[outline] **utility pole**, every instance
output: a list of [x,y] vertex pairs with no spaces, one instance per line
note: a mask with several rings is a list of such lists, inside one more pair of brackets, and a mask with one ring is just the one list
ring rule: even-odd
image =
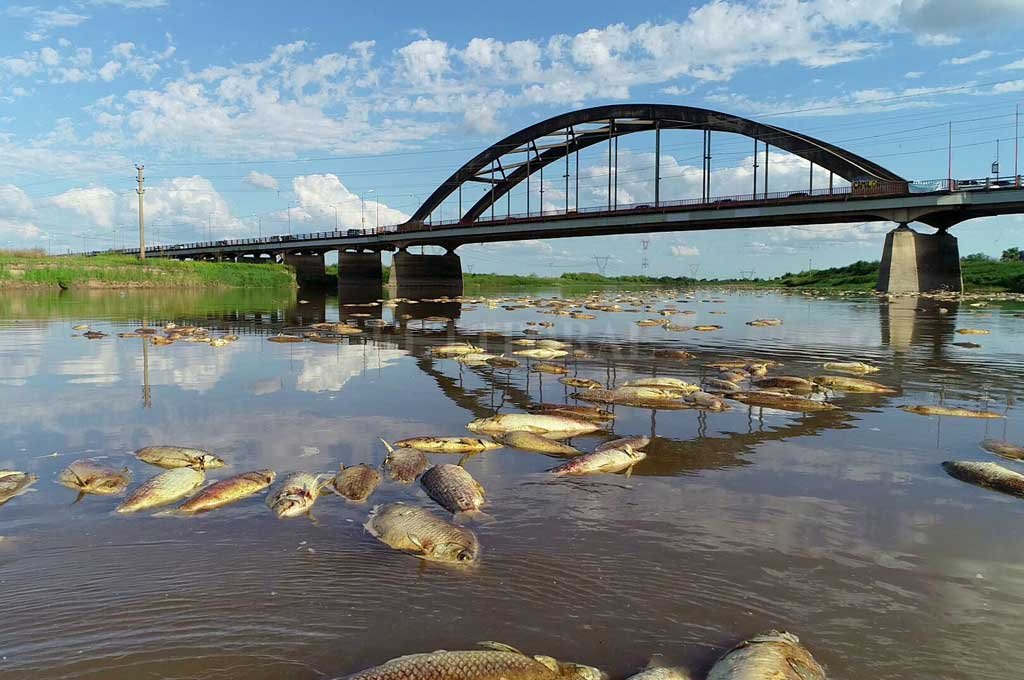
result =
[[647,255],[650,242],[650,238],[645,236],[642,240],[642,250],[643,254],[641,266],[641,275],[646,277],[649,265],[648,255]]
[[145,259],[146,254],[145,245],[144,212],[144,201],[143,197],[145,192],[144,185],[144,165],[134,164],[137,171],[137,182],[138,186],[136,190],[138,197],[139,244],[139,259]]
[[610,261],[610,256],[599,256],[593,255],[594,259],[599,271],[600,276],[604,276],[609,259]]
[[1014,155],[1014,178],[1015,186],[1020,187],[1019,160],[1019,129],[1020,107],[1018,103],[1015,108],[1015,132]]
[[947,154],[948,158],[947,173],[947,180],[949,184],[949,188],[952,189],[952,122],[948,122],[948,133]]

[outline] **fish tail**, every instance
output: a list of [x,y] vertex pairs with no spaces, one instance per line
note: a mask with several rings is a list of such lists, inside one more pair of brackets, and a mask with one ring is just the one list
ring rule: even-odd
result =
[[391,444],[390,444],[385,440],[384,439],[379,437],[378,439],[382,442],[386,449],[389,454],[394,453],[394,449]]
[[472,522],[479,524],[490,524],[496,522],[494,517],[486,513],[479,510],[468,510],[455,513],[452,520],[457,524],[464,524]]

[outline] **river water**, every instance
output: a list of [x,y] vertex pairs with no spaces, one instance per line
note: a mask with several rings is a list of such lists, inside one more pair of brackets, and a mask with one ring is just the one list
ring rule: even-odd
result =
[[[888,302],[868,295],[816,299],[808,295],[713,291],[640,293],[696,313],[674,321],[723,325],[717,333],[675,332],[635,325],[652,311],[605,313],[586,321],[476,303],[401,304],[397,309],[341,306],[337,298],[287,291],[249,293],[5,293],[0,301],[0,467],[37,473],[35,489],[0,506],[0,673],[4,679],[303,679],[337,677],[408,652],[466,648],[483,639],[601,667],[621,679],[658,654],[702,677],[720,653],[745,637],[776,627],[797,633],[834,678],[1020,678],[1024,596],[1024,501],[966,484],[944,474],[942,460],[1000,460],[978,446],[985,437],[1024,442],[1024,416],[1015,404],[1024,372],[1022,304],[994,302],[982,307],[903,297]],[[818,376],[823,361],[863,360],[883,369],[869,378],[899,389],[898,396],[833,394],[839,410],[807,415],[743,407],[720,413],[616,407],[615,430],[570,441],[585,451],[616,435],[646,434],[654,439],[633,474],[554,480],[543,473],[561,460],[510,448],[486,452],[464,462],[487,491],[489,523],[473,524],[483,546],[480,563],[467,570],[426,563],[381,545],[362,528],[370,506],[395,499],[433,507],[421,488],[384,483],[366,506],[325,495],[309,517],[281,521],[257,497],[193,518],[114,514],[118,498],[84,497],[53,482],[59,470],[78,457],[99,456],[133,469],[137,483],[160,470],[133,459],[132,450],[165,442],[208,448],[230,462],[210,478],[258,468],[327,472],[354,463],[380,464],[386,452],[378,440],[437,434],[465,435],[469,420],[565,399],[570,392],[553,375],[465,366],[429,355],[432,345],[466,339],[499,350],[538,321],[554,321],[541,335],[573,342],[593,356],[563,360],[573,374],[611,384],[650,374],[700,381],[710,361],[740,357],[780,360],[773,374]],[[353,311],[383,318],[387,325],[337,344],[270,344],[268,336],[324,320],[352,319]],[[115,333],[168,323],[193,323],[241,338],[224,348],[189,342],[157,347]],[[939,403],[1005,412],[1000,420],[921,417],[897,407]],[[685,362],[651,358],[655,348],[685,348],[698,356]],[[82,322],[110,336],[90,341],[71,328]],[[552,297],[560,293],[502,291],[489,297]],[[757,317],[779,317],[783,326],[759,328],[744,323]],[[991,329],[990,336],[958,336],[964,327]],[[481,329],[504,335],[479,339]]]

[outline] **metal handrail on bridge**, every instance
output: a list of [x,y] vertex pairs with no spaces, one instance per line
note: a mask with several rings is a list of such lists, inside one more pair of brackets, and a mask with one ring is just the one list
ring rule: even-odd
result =
[[[304,242],[317,240],[380,237],[401,233],[411,236],[420,233],[464,227],[519,223],[538,219],[571,219],[582,215],[586,216],[645,213],[660,214],[687,207],[697,209],[718,210],[752,206],[776,205],[801,202],[846,201],[852,199],[963,191],[985,191],[1021,187],[1020,176],[1009,178],[991,178],[960,180],[947,179],[911,182],[867,181],[844,186],[810,190],[800,190],[666,201],[625,204],[612,207],[598,206],[575,209],[544,210],[509,214],[468,222],[459,219],[423,222],[410,222],[367,229],[348,229],[254,238],[198,242],[183,244],[148,246],[145,252],[157,254],[201,249],[294,244],[293,248]],[[109,253],[138,254],[139,248],[84,252],[90,256]]]

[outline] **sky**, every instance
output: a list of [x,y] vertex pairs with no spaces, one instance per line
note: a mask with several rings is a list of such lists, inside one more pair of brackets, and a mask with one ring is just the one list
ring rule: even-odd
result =
[[[450,174],[481,150],[518,129],[566,111],[616,102],[654,102],[711,108],[810,134],[858,153],[910,179],[945,178],[951,123],[954,178],[986,177],[998,153],[1002,176],[1014,174],[1015,108],[1024,101],[1024,0],[718,0],[632,3],[519,1],[513,5],[406,2],[197,2],[189,0],[73,0],[50,4],[0,3],[0,248],[40,247],[55,253],[137,245],[136,164],[144,165],[147,238],[151,244],[368,227],[402,222]],[[470,245],[458,249],[469,271],[555,275],[567,271],[597,271],[599,261],[610,275],[765,276],[879,258],[888,223],[659,234]],[[700,197],[702,139],[697,131],[673,131],[662,134],[661,195],[666,200]],[[618,204],[643,203],[653,198],[653,133],[637,133],[620,139]],[[711,179],[714,196],[750,193],[753,143],[742,136],[715,134]],[[1024,246],[1024,216],[977,219],[954,228],[963,254]],[[607,151],[598,146],[580,156],[579,207],[607,203]],[[808,162],[773,150],[770,160],[772,191],[807,189]],[[531,206],[557,210],[567,200],[560,171],[531,184]],[[525,211],[525,185],[502,210]],[[457,205],[448,201],[433,218],[456,218]]]

